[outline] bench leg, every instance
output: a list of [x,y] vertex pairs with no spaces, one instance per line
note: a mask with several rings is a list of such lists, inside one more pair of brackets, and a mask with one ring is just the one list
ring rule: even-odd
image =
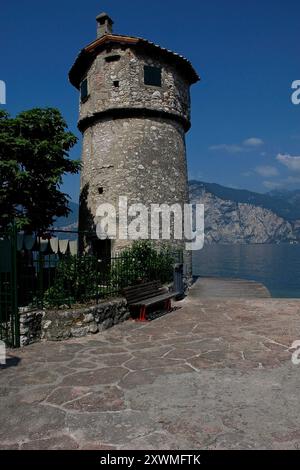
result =
[[140,312],[139,321],[144,322],[146,322],[147,321],[146,316],[146,308],[147,307],[144,306],[140,307]]
[[172,311],[171,310],[171,299],[169,299],[165,301],[165,310],[168,312]]

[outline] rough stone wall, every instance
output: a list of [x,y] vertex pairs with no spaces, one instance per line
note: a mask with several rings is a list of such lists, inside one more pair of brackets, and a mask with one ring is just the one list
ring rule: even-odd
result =
[[[117,46],[102,52],[97,56],[87,72],[89,98],[80,105],[80,115],[79,122],[83,130],[83,143],[81,189],[80,230],[95,233],[95,218],[97,207],[103,203],[113,204],[117,209],[120,196],[127,196],[129,204],[142,203],[150,208],[150,204],[183,204],[188,202],[187,172],[185,134],[190,122],[190,85],[178,67],[166,62],[160,57],[155,58],[127,46]],[[162,67],[162,87],[144,85],[144,65]],[[117,252],[131,242],[117,239],[112,245],[112,253]],[[174,248],[184,248],[184,241],[173,241],[171,232],[171,242]],[[90,242],[83,240],[82,246],[89,250]],[[142,109],[144,114],[140,116],[131,110]],[[114,116],[100,114],[114,109]],[[107,62],[106,58],[115,56],[119,59]],[[127,110],[125,118],[123,111],[118,114],[117,109]],[[186,262],[187,270],[191,269],[190,262]]]
[[[88,81],[89,99],[80,105],[80,120],[95,113],[105,111],[116,108],[144,108],[168,112],[183,117],[189,121],[190,119],[190,98],[189,85],[185,78],[181,76],[176,68],[159,60],[143,55],[131,49],[115,48],[109,52],[104,52],[98,55],[88,71],[86,77]],[[162,87],[150,86],[144,84],[144,65],[149,65],[162,67]],[[120,55],[120,60],[113,62],[107,62],[105,58],[114,55]],[[119,81],[119,87],[114,86],[114,81]]]
[[42,332],[42,322],[45,312],[43,311],[26,311],[29,309],[23,308],[20,311],[20,342],[21,346],[25,346],[34,343],[41,338]]
[[68,339],[72,337],[81,337],[100,332],[109,328],[128,319],[130,315],[125,299],[114,299],[116,300],[107,301],[94,306],[74,310],[70,309],[62,311],[31,311],[20,313],[21,333],[21,346],[25,346],[42,340],[59,341]]
[[[98,206],[103,203],[110,203],[118,207],[119,196],[128,196],[128,204],[143,203],[149,208],[151,203],[162,204],[171,204],[178,203],[182,205],[188,201],[186,156],[185,143],[185,134],[181,125],[173,121],[159,118],[132,118],[128,119],[107,120],[98,123],[86,130],[83,141],[83,165],[81,181],[81,192],[86,194],[85,207],[86,214],[81,217],[80,226],[81,230],[91,231],[91,225]],[[123,246],[122,240],[115,243],[115,250]],[[103,193],[99,195],[99,188],[103,188]]]

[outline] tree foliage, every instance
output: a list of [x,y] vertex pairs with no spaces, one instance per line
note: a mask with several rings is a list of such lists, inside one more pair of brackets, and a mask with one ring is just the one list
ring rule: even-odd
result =
[[57,109],[49,108],[44,109],[36,108],[21,113],[12,119],[6,111],[0,111],[0,227],[5,227],[15,218],[18,228],[30,232],[35,231],[42,232],[48,229],[57,217],[67,216],[69,212],[68,203],[68,196],[60,190],[64,174],[77,174],[80,169],[80,162],[69,159],[69,152],[76,143],[78,138],[68,130],[66,123]]

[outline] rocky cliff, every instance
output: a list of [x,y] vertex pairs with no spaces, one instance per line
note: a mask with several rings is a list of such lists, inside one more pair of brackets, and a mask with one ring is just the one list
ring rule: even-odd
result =
[[267,243],[271,244],[278,243],[294,242],[300,239],[300,221],[291,222],[272,211],[263,207],[247,203],[230,200],[222,199],[208,190],[205,183],[195,182],[190,182],[190,199],[191,203],[202,203],[205,207],[205,241],[207,244],[212,243],[222,243],[226,244],[241,243]]
[[[202,203],[205,207],[205,243],[231,244],[238,243],[248,244],[253,243],[264,243],[268,244],[281,243],[300,243],[300,191],[272,192],[264,194],[256,193],[244,190],[229,188],[216,184],[194,181],[190,181],[189,186],[191,203]],[[78,222],[78,204],[70,203],[71,214],[66,218],[59,218],[54,227],[60,230],[76,231]],[[65,238],[74,239],[73,234],[66,234]]]

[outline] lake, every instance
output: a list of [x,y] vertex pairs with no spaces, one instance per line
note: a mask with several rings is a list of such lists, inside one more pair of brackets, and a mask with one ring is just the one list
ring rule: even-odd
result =
[[193,253],[193,274],[196,276],[209,276],[239,278],[243,279],[254,280],[263,283],[269,290],[274,298],[300,298],[300,245],[281,244],[281,245],[206,245],[203,250]]

